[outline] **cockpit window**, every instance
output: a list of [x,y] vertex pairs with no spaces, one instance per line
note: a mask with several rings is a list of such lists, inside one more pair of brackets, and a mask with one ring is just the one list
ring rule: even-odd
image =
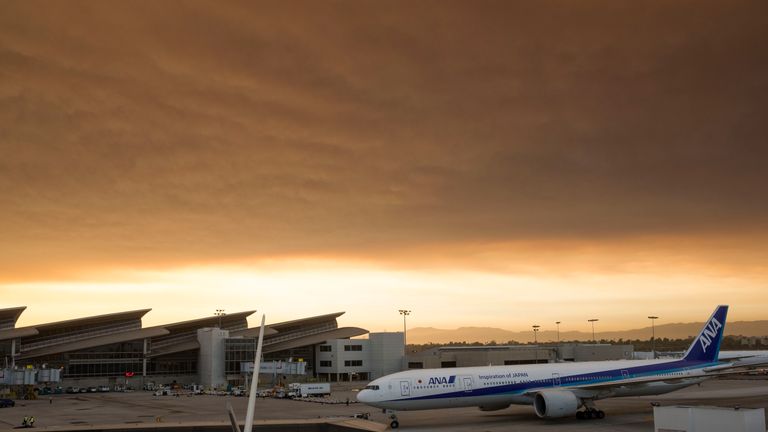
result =
[[379,390],[379,386],[377,385],[369,385],[364,388],[364,389],[371,390]]

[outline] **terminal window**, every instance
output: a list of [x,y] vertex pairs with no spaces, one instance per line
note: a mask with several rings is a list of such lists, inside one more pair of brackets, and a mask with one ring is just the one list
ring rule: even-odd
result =
[[322,352],[331,352],[332,350],[332,346],[330,345],[320,345],[320,346],[319,350]]
[[345,345],[344,348],[345,351],[362,351],[362,345]]
[[362,360],[346,360],[345,362],[345,366],[362,366],[363,364]]
[[322,361],[321,359],[320,364],[320,366],[323,367],[332,367],[332,361]]

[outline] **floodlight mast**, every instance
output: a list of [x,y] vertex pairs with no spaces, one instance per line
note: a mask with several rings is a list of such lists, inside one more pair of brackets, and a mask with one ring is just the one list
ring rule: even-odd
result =
[[399,312],[403,317],[403,362],[402,369],[405,370],[407,369],[407,342],[406,335],[407,337],[406,328],[406,317],[411,314],[411,310],[400,309]]
[[652,355],[653,359],[656,359],[655,342],[655,320],[659,318],[658,316],[648,316],[648,317],[652,322]]
[[586,320],[591,323],[592,327],[592,331],[593,343],[596,343],[595,336],[594,327],[594,323],[598,321],[599,321],[599,319],[593,318],[593,319]]

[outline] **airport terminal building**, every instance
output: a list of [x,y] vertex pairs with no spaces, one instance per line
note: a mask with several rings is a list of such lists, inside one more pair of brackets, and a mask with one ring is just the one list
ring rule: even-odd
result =
[[[159,382],[198,383],[208,380],[209,384],[236,383],[243,380],[243,363],[253,362],[259,327],[248,328],[247,317],[256,311],[247,311],[149,327],[142,326],[142,318],[152,309],[145,309],[114,313],[30,326],[16,327],[16,322],[26,307],[0,309],[0,353],[4,360],[0,374],[0,384],[43,384],[39,379],[34,383],[19,377],[18,371],[31,370],[55,370],[60,378],[60,385],[107,385],[111,386],[125,385],[140,389],[148,381]],[[302,372],[310,376],[317,375],[316,346],[328,340],[343,339],[366,335],[369,331],[355,327],[339,327],[336,319],[345,312],[339,312],[266,325],[263,352],[266,361],[290,359],[304,363]]]

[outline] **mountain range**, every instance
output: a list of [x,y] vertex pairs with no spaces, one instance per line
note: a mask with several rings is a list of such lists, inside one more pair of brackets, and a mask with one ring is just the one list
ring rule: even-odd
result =
[[[498,344],[504,344],[510,341],[525,343],[534,341],[534,334],[533,330],[523,331],[514,331],[490,327],[462,327],[455,329],[441,329],[429,327],[417,327],[407,330],[407,340],[409,344],[443,343],[454,342],[478,342],[487,343],[495,340]],[[655,333],[657,338],[664,338],[677,339],[691,337],[699,333],[704,324],[703,322],[693,322],[691,323],[670,323],[655,326]],[[758,336],[768,336],[768,319],[759,321],[739,321],[726,323],[725,335]],[[595,331],[595,338],[608,340],[631,339],[650,340],[652,332],[651,326],[642,328],[618,331]],[[592,339],[592,332],[570,331],[560,331],[560,341],[588,341]],[[557,329],[542,329],[535,335],[538,342],[557,341]]]

